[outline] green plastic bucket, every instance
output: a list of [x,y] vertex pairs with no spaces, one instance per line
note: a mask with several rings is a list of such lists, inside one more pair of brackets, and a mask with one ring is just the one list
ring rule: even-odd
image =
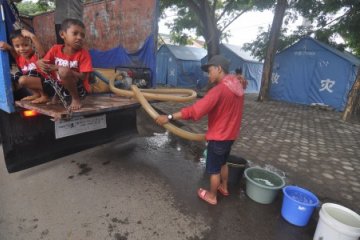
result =
[[246,169],[244,173],[246,180],[246,193],[250,198],[256,202],[263,204],[267,204],[272,203],[277,195],[279,190],[284,187],[285,183],[282,177],[275,173],[262,168],[256,167],[252,167]]

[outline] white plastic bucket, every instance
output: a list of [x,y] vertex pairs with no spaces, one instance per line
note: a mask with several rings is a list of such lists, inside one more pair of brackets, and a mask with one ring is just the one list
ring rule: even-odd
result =
[[331,203],[326,203],[322,205],[319,215],[320,215],[315,234],[313,240],[359,240],[360,236],[360,215],[349,209],[340,205],[335,204]]

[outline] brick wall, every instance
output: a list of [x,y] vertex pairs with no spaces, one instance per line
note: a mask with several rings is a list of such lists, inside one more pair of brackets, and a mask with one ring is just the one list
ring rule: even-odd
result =
[[[131,52],[135,51],[141,47],[146,37],[153,32],[156,24],[156,5],[157,0],[107,0],[96,3],[84,4],[84,12],[83,21],[86,27],[86,39],[88,48],[93,48],[101,50],[106,50],[121,45]],[[33,24],[35,31],[47,50],[56,42],[54,22],[54,12],[49,12],[33,17]]]

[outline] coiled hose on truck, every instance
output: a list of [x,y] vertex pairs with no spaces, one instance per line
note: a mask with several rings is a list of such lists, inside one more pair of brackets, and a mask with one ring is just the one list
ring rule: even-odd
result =
[[[155,120],[159,115],[155,110],[149,103],[148,100],[170,101],[179,102],[185,102],[190,101],[196,98],[196,92],[192,90],[188,89],[140,89],[135,85],[131,85],[131,91],[129,90],[120,89],[115,86],[115,79],[110,79],[109,84],[110,90],[114,93],[119,96],[127,97],[131,97],[137,99],[147,113]],[[193,141],[205,141],[205,134],[200,134],[192,133],[188,131],[182,129],[170,123],[168,123],[163,125],[167,130],[176,135],[182,138]]]

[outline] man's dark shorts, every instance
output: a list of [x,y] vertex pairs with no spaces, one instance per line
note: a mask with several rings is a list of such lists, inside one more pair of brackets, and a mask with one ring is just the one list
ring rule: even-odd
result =
[[230,154],[231,148],[234,141],[233,140],[223,141],[214,141],[212,140],[208,142],[207,149],[206,172],[210,174],[219,174],[222,166],[225,164]]

